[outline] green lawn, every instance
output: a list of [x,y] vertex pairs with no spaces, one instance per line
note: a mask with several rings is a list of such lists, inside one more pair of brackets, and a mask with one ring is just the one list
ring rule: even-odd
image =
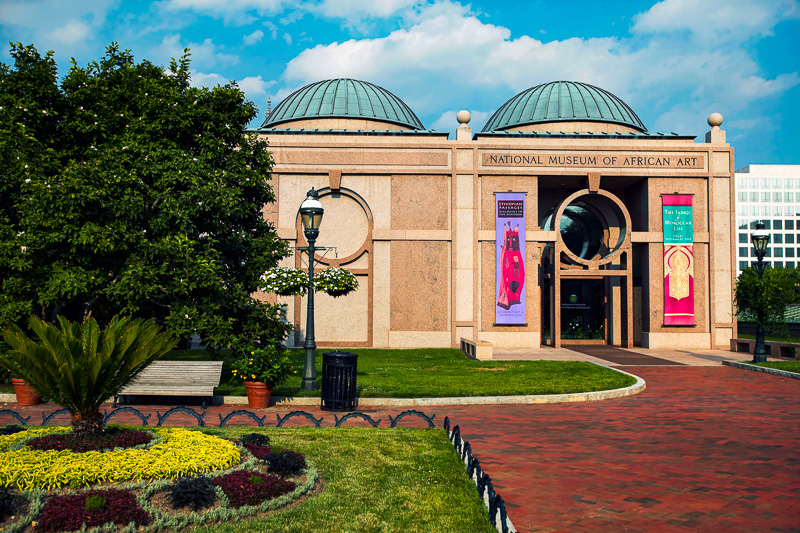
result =
[[[486,509],[464,467],[447,438],[444,430],[352,428],[265,428],[259,430],[269,435],[274,443],[306,454],[319,469],[324,485],[324,491],[296,506],[257,519],[200,528],[196,531],[221,532],[267,531],[299,532],[410,532],[415,531],[438,532],[493,532]],[[233,439],[255,428],[198,428],[205,432]]]
[[[765,334],[765,341],[791,343],[800,344],[800,338],[794,338],[767,336]],[[756,336],[755,334],[738,334],[738,338],[750,340],[755,340]]]
[[800,361],[780,361],[778,362],[752,363],[758,366],[762,366],[791,372],[800,373]]
[[[604,367],[584,362],[538,361],[477,361],[469,359],[458,349],[428,349],[388,350],[355,348],[349,351],[359,354],[357,382],[361,398],[387,397],[396,398],[447,397],[506,395],[556,394],[605,390],[625,387],[636,383],[633,378]],[[274,396],[319,396],[319,391],[305,392],[299,390],[304,358],[303,350],[292,350],[291,355],[298,373],[286,383],[273,391]],[[215,391],[219,395],[245,395],[243,384],[232,377],[230,371],[230,353],[226,353],[221,386]],[[206,351],[173,351],[164,358],[170,359],[208,359]],[[321,376],[323,350],[316,350],[316,372]]]

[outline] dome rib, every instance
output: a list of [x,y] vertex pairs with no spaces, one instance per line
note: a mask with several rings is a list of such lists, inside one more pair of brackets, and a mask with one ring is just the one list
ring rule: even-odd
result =
[[581,82],[557,81],[532,87],[512,97],[491,116],[481,132],[501,131],[534,124],[565,122],[584,122],[613,123],[630,127],[643,133],[648,131],[634,111],[624,102],[611,93],[601,88]]
[[322,118],[342,118],[365,119],[391,123],[413,130],[425,130],[424,125],[409,107],[400,99],[389,91],[368,82],[344,78],[338,78],[311,83],[295,91],[278,104],[264,122],[260,128],[273,128],[280,124],[295,121]]

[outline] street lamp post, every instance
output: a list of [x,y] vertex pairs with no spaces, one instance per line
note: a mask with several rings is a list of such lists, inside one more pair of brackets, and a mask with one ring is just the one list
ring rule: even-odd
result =
[[[751,235],[751,239],[757,259],[757,271],[759,281],[762,281],[764,264],[763,259],[766,253],[770,239],[770,234],[765,229],[763,222],[757,222],[756,229]],[[764,331],[760,323],[757,320],[756,327],[756,339],[754,352],[753,363],[767,362],[767,355],[764,342]]]
[[305,391],[312,391],[318,389],[317,376],[315,365],[315,354],[316,346],[314,334],[314,290],[313,285],[314,269],[315,241],[319,234],[319,229],[324,211],[317,191],[312,188],[307,195],[299,210],[305,236],[308,242],[309,271],[308,276],[307,315],[305,341],[304,345],[305,353],[305,358],[301,389]]

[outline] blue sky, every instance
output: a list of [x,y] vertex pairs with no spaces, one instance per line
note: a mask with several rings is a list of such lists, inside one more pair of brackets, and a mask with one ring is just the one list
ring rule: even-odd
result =
[[[455,131],[457,110],[468,109],[474,116],[470,125],[478,131],[494,110],[520,91],[551,80],[575,80],[599,86],[619,96],[635,110],[649,130],[697,135],[702,140],[708,114],[719,111],[725,118],[723,126],[736,150],[736,168],[749,164],[800,164],[800,0],[543,1],[505,1],[325,0],[291,1],[277,0],[0,0],[0,38],[36,45],[40,51],[54,50],[62,74],[68,69],[71,57],[83,65],[100,57],[108,44],[115,40],[137,57],[165,65],[187,47],[192,49],[193,84],[211,86],[234,79],[263,113],[269,93],[274,106],[293,90],[311,82],[334,77],[350,77],[376,83],[401,97],[430,129]],[[1,60],[9,63],[7,46]]]

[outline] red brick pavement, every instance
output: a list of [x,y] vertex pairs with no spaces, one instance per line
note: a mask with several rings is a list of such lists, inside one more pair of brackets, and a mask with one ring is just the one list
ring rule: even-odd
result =
[[[432,407],[419,410],[434,415],[437,428],[447,414],[460,429],[507,504],[510,518],[520,531],[703,531],[800,531],[800,381],[725,367],[627,367],[647,381],[647,391],[634,397],[589,403],[517,406]],[[363,408],[384,427],[404,408]],[[241,406],[220,406],[207,409],[206,424],[217,426],[220,418]],[[274,407],[256,412],[271,426],[291,409]],[[301,408],[323,419],[323,426],[334,425],[334,415],[315,408]],[[52,411],[50,405],[24,409],[34,423],[41,422],[41,411]],[[192,416],[180,415],[170,418],[168,425],[196,425]],[[164,413],[170,406],[135,406],[152,414],[150,424],[157,423],[155,410]],[[137,423],[128,414],[114,418],[114,422]],[[419,419],[405,418],[401,425],[421,426]],[[230,424],[254,424],[250,419],[236,418]],[[0,424],[13,422],[4,415],[0,415]],[[295,419],[297,425],[308,425],[307,420]],[[351,419],[347,425],[364,425]],[[68,423],[66,415],[57,421]]]

